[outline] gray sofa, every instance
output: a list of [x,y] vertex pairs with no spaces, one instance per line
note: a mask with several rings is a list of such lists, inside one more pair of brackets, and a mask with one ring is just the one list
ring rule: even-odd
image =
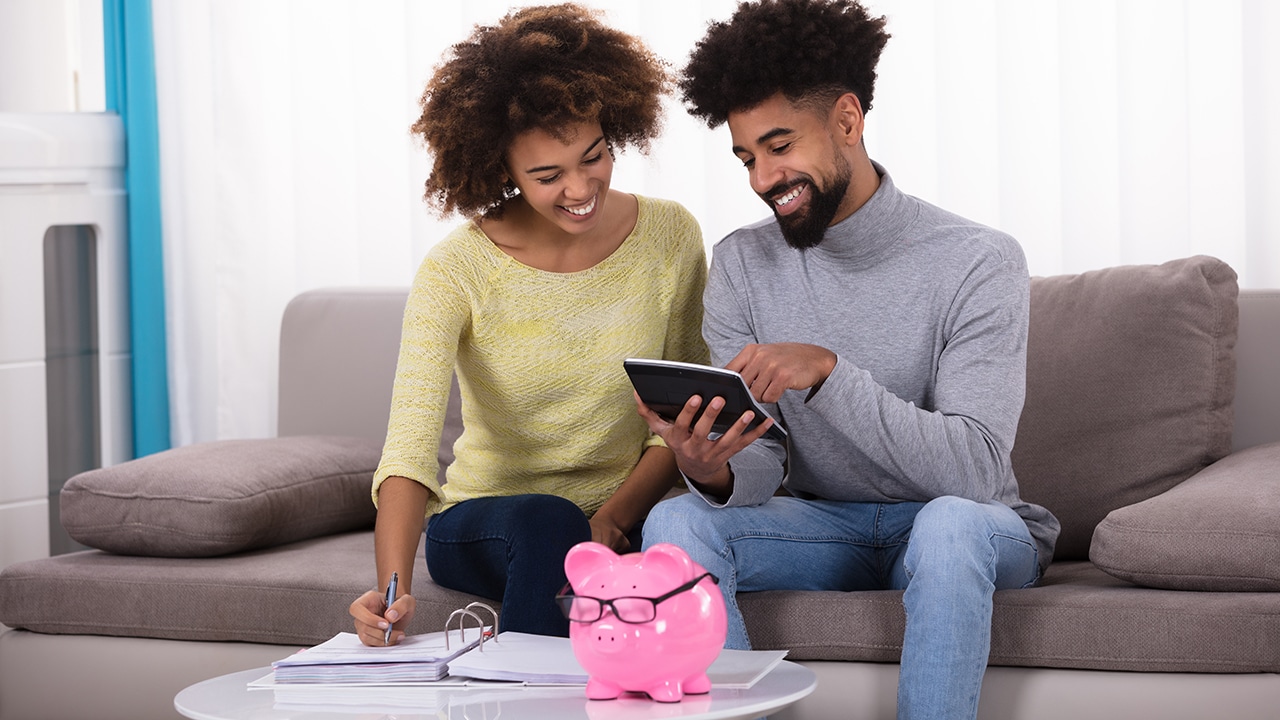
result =
[[[979,712],[982,718],[1193,717],[1276,718],[1280,710],[1280,290],[1237,292],[1234,272],[1211,258],[1193,258],[1155,266],[1133,266],[1033,280],[1027,399],[1013,459],[1025,497],[1053,509],[1065,527],[1054,562],[1039,588],[996,592],[991,659]],[[63,491],[63,521],[73,536],[97,549],[12,565],[0,572],[0,719],[175,717],[171,697],[190,682],[264,664],[348,628],[347,604],[374,583],[368,483],[384,432],[405,290],[340,289],[304,293],[291,303],[282,319],[278,438],[198,444],[79,476]],[[904,617],[898,592],[754,592],[739,599],[758,648],[785,648],[819,675],[818,691],[776,718],[892,718]],[[417,631],[438,629],[450,612],[474,598],[433,586],[420,553],[416,573]],[[440,453],[444,465],[459,428],[455,406]]]

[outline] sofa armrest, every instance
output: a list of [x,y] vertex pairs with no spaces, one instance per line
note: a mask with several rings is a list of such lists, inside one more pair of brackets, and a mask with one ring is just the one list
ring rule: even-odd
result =
[[208,557],[283,544],[328,534],[371,527],[376,513],[370,497],[371,480],[381,455],[381,441],[352,437],[298,436],[283,438],[215,441],[185,446],[75,476],[66,482],[60,497],[61,522],[71,537],[82,544],[118,554],[170,557]]
[[1179,590],[1239,591],[1280,591],[1280,442],[1250,448],[1225,457],[1162,494],[1111,512],[1097,527],[1091,540],[1090,559],[1101,569],[1114,576],[1140,585]]

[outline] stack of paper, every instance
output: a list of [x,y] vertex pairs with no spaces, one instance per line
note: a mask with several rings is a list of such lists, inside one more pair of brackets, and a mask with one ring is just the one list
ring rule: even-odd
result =
[[[469,633],[467,644],[460,641],[456,631],[451,634],[452,647],[446,651],[444,633],[408,636],[398,645],[386,647],[365,647],[353,633],[340,633],[331,640],[273,663],[273,673],[249,685],[265,689],[289,684],[297,687],[347,689],[360,686],[431,685],[438,688],[495,687],[491,681],[500,681],[510,687],[547,686],[585,686],[589,677],[577,659],[569,639],[505,631],[479,645],[478,632]],[[706,672],[714,689],[749,689],[783,660],[787,651],[756,651],[722,650]]]
[[509,631],[498,634],[495,641],[487,641],[482,649],[478,648],[459,657],[450,664],[449,672],[453,676],[485,680],[514,681],[532,685],[547,685],[562,684],[585,685],[588,678],[587,673],[575,657],[570,639]]
[[[453,677],[520,682],[527,685],[586,684],[589,676],[575,657],[570,639],[505,631],[497,636],[497,643],[491,640],[449,662],[449,673]],[[706,672],[714,688],[750,688],[784,659],[787,651],[758,651],[722,650]]]
[[405,637],[399,644],[385,647],[366,647],[354,633],[340,633],[328,641],[273,663],[274,680],[278,683],[387,683],[432,681],[442,679],[448,672],[448,662],[479,644],[480,632],[472,631],[465,643],[456,631],[447,643],[443,632]]

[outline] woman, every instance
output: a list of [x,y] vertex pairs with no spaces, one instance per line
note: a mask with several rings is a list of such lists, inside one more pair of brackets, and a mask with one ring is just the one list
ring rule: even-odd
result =
[[[372,490],[378,511],[375,540],[379,588],[398,572],[397,599],[384,609],[382,589],[365,593],[350,606],[357,632],[365,644],[397,643],[413,615],[412,570],[425,514],[428,567],[438,585],[502,601],[501,629],[567,636],[567,623],[552,599],[564,583],[563,556],[576,543],[593,539],[621,552],[636,546],[639,523],[679,476],[672,455],[639,418],[621,360],[632,355],[704,362],[708,354],[699,332],[706,267],[701,232],[692,216],[676,203],[622,193],[610,187],[615,149],[633,146],[645,151],[660,129],[661,97],[672,85],[666,66],[637,39],[602,25],[588,9],[565,4],[517,10],[453,47],[425,89],[421,116],[414,126],[434,157],[425,197],[441,210],[473,217],[431,250],[418,271],[406,310],[387,440]],[[452,374],[457,369],[464,427],[444,484],[438,483],[436,457]]]

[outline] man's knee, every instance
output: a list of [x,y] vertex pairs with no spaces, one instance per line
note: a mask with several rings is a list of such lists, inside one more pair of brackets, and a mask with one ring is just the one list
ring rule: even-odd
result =
[[908,571],[914,574],[929,566],[942,570],[960,565],[989,565],[991,555],[990,542],[991,530],[983,504],[957,497],[944,496],[926,503],[916,516],[913,522],[906,559]]
[[659,503],[651,510],[643,525],[643,541],[646,548],[658,543],[672,543],[688,550],[688,546],[699,541],[696,530],[710,525],[710,519],[705,515],[713,509],[696,495],[691,493],[670,498]]
[[1010,507],[994,503],[980,503],[955,497],[943,497],[927,503],[917,516],[912,531],[905,560],[908,572],[913,576],[922,572],[930,572],[940,577],[981,579],[999,588],[1024,587],[1033,584],[1038,576],[1037,559],[1034,543],[1023,522]]
[[911,537],[946,543],[964,542],[973,538],[984,540],[989,528],[985,510],[982,504],[962,498],[951,496],[942,496],[926,503],[916,516],[913,523]]

